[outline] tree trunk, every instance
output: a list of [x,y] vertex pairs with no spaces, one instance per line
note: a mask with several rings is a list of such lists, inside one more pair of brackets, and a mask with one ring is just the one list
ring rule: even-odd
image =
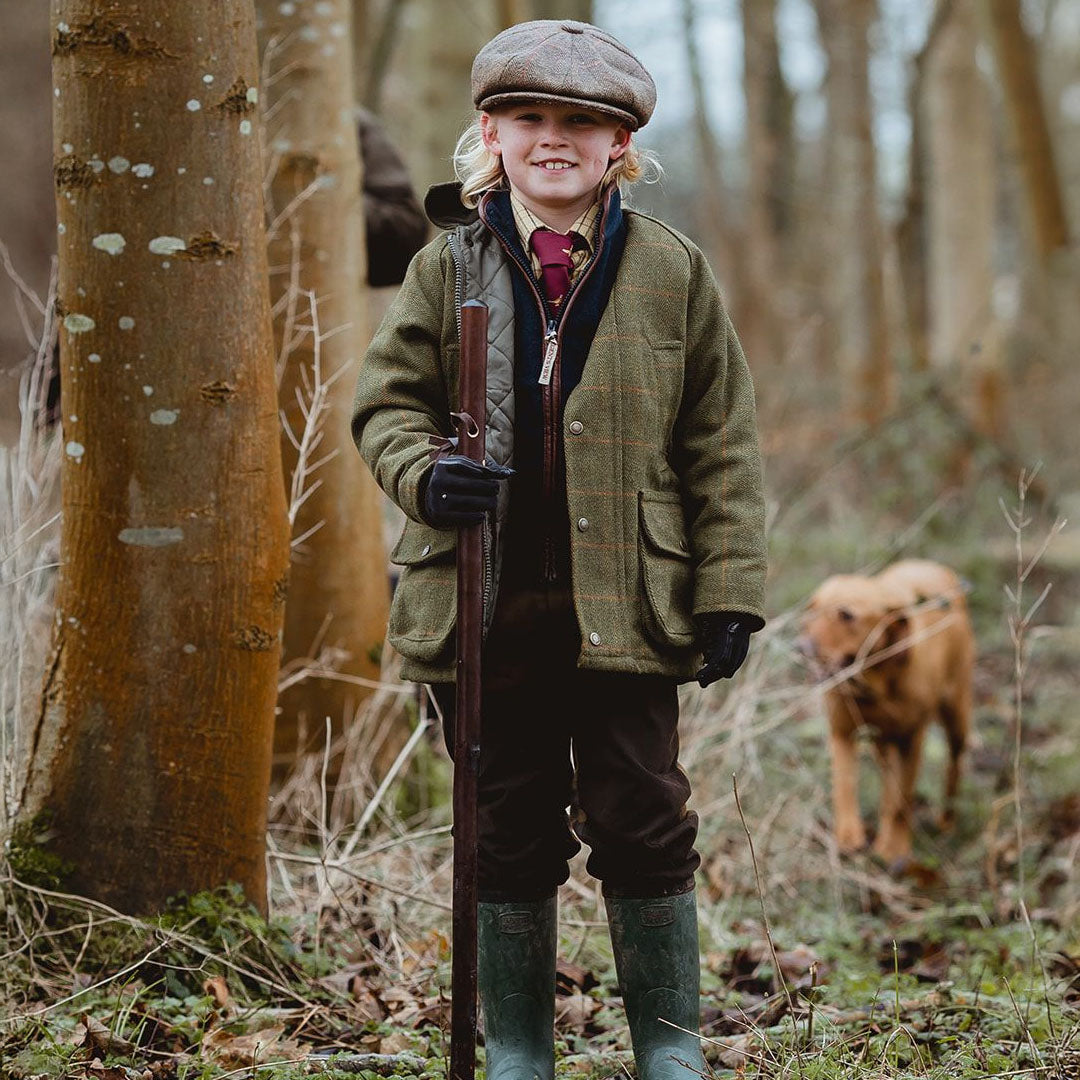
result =
[[904,212],[895,229],[895,239],[902,285],[904,316],[913,370],[922,372],[929,368],[927,328],[928,322],[928,302],[926,223],[925,146],[923,95],[925,91],[925,50],[917,56],[913,65],[912,80],[908,92],[908,106],[911,119],[911,135],[908,166],[908,180],[904,200]]
[[[5,165],[4,193],[0,201],[0,239],[7,248],[13,265],[31,289],[43,297],[48,290],[50,272],[50,255],[55,248],[56,228],[53,193],[43,181],[51,165],[51,134],[48,120],[51,97],[50,60],[45,46],[49,30],[49,10],[47,4],[6,4],[3,15],[4,30],[0,38],[0,131],[4,131]],[[6,390],[0,394],[0,445],[16,445],[20,426],[17,387],[20,370],[29,365],[36,343],[29,342],[22,314],[27,307],[5,275],[0,297],[0,375]],[[36,311],[29,321],[36,323]]]
[[[285,631],[286,672],[295,673],[309,658],[348,676],[377,678],[389,604],[387,565],[382,537],[382,497],[354,448],[348,428],[355,372],[367,340],[362,285],[365,261],[358,140],[352,112],[353,95],[350,0],[300,0],[288,5],[259,0],[260,28],[268,50],[266,66],[273,83],[267,94],[267,110],[275,109],[267,143],[274,169],[271,185],[271,294],[281,378],[279,395],[287,429],[281,442],[286,481],[292,495],[293,547]],[[343,679],[308,677],[282,691],[275,741],[275,775],[281,777],[300,751],[324,746],[326,716],[336,736],[350,724],[367,690]],[[318,443],[304,442],[314,434],[315,420],[306,420],[297,396],[310,414],[314,391],[322,382],[326,408],[318,418]],[[313,324],[310,297],[317,299],[317,321]],[[292,440],[305,447],[301,455]]]
[[724,202],[724,179],[722,174],[719,149],[707,112],[705,85],[698,45],[699,36],[695,0],[681,0],[680,8],[683,39],[692,94],[695,138],[700,166],[700,207],[704,219],[700,242],[709,255],[721,284],[729,308],[736,313],[736,321],[742,326],[745,294],[737,267],[739,261],[735,249],[737,240],[728,228]]
[[992,308],[995,174],[991,104],[986,85],[976,63],[977,24],[974,0],[954,0],[942,8],[943,20],[926,62],[925,121],[928,153],[929,319],[929,350],[932,364],[940,368],[956,367],[970,371],[973,394],[972,418],[980,431],[995,439],[1004,430],[999,332]]
[[239,881],[252,901],[265,909],[265,825],[273,717],[288,549],[274,390],[256,112],[257,56],[251,4],[115,0],[106,17],[92,0],[59,0],[53,4],[54,174],[57,190],[64,458],[62,548],[52,655],[45,680],[23,806],[28,815],[46,809],[54,819],[56,851],[75,866],[70,887],[131,912],[157,909],[169,895]]
[[887,335],[880,221],[877,208],[876,165],[868,76],[869,60],[868,33],[875,14],[875,0],[815,0],[822,39],[828,56],[827,95],[830,151],[827,186],[830,196],[828,233],[832,238],[829,279],[826,285],[830,320],[836,327],[836,368],[842,381],[847,413],[866,423],[876,423],[891,407],[893,391],[892,365]]
[[490,0],[465,4],[451,18],[440,4],[425,1],[407,4],[401,72],[395,72],[395,92],[388,87],[387,100],[384,110],[390,130],[405,130],[411,134],[400,146],[418,191],[423,195],[432,184],[453,179],[451,156],[457,138],[474,116],[470,88],[472,63],[477,52],[497,31],[495,10]]
[[532,5],[534,13],[531,17],[538,19],[568,19],[585,22],[592,22],[593,17],[592,4],[591,0],[534,0]]
[[980,10],[994,51],[997,69],[1003,90],[1007,117],[1028,207],[1037,256],[1044,265],[1053,253],[1067,246],[1069,241],[1066,211],[1040,88],[1034,47],[1020,20],[1019,0],[989,0]]
[[781,242],[788,207],[784,178],[791,161],[791,102],[781,73],[775,21],[775,0],[742,0],[741,9],[744,46],[744,90],[747,113],[745,131],[747,164],[745,265],[748,283],[740,330],[748,355],[760,363],[779,363],[784,352],[781,298],[785,288]]
[[364,92],[370,76],[373,53],[371,46],[376,18],[376,12],[372,10],[368,0],[349,0],[352,16],[351,40],[353,56],[353,85],[354,99],[357,104],[364,104]]
[[526,0],[495,0],[494,6],[497,28],[500,31],[521,22],[527,21],[531,16],[527,9]]
[[[354,58],[363,57],[363,61],[354,71],[355,89],[365,107],[375,114],[381,113],[384,84],[393,60],[401,28],[402,18],[407,0],[387,0],[377,20],[372,12],[366,10],[365,19],[368,40],[361,43],[359,26],[353,25]],[[363,5],[360,0],[354,0],[354,15]]]

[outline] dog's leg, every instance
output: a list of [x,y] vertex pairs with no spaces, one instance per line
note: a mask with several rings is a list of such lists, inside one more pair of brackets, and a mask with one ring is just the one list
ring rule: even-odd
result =
[[882,788],[878,834],[874,844],[874,852],[890,865],[908,857],[911,852],[911,818],[914,787],[921,756],[923,728],[911,735],[897,739],[878,740],[875,746],[882,773]]
[[972,692],[969,684],[962,691],[954,702],[943,703],[940,712],[948,743],[949,759],[946,768],[942,808],[938,825],[944,831],[951,831],[955,818],[955,799],[971,724]]
[[855,738],[859,718],[854,712],[855,706],[834,692],[827,695],[829,717],[834,819],[834,832],[838,848],[847,854],[863,848],[866,843],[866,833],[859,811],[857,799],[857,748]]
[[881,788],[878,827],[873,849],[883,860],[890,861],[896,856],[896,818],[901,805],[900,760],[900,750],[894,741],[881,737],[874,740],[874,750],[881,772]]

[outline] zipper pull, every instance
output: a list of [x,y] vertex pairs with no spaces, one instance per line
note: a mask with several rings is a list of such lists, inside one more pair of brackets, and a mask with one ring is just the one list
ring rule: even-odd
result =
[[555,319],[549,321],[545,338],[545,350],[543,362],[538,382],[541,385],[549,385],[558,351],[558,346]]

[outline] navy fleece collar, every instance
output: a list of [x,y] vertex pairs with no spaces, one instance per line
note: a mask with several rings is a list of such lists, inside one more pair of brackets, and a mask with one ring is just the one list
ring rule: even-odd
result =
[[[509,191],[496,190],[484,195],[481,205],[485,222],[497,232],[521,257],[528,264],[514,220]],[[621,227],[623,218],[620,193],[617,185],[612,184],[602,198],[602,208],[597,220],[603,231],[598,244],[596,237],[590,238],[593,244],[594,255],[608,246]]]

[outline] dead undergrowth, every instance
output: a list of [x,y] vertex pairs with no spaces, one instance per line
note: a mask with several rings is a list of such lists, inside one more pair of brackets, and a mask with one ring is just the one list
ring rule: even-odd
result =
[[[829,830],[825,749],[819,709],[787,644],[795,615],[767,631],[741,680],[726,688],[684,691],[684,755],[702,822],[703,1036],[711,1069],[751,1076],[1074,1076],[1080,1065],[1080,890],[1076,877],[1080,808],[1074,789],[1075,725],[1065,709],[1070,666],[1067,650],[1046,642],[1033,676],[1022,749],[1025,831],[1014,829],[1011,769],[1009,654],[1003,648],[980,659],[978,737],[954,835],[932,834],[933,794],[920,803],[916,860],[895,876],[867,856],[839,858]],[[7,853],[2,925],[0,1075],[17,1080],[37,1076],[116,1080],[300,1075],[310,1071],[444,1076],[448,1022],[450,853],[447,813],[448,769],[433,711],[391,684],[372,698],[344,753],[347,764],[339,792],[322,791],[320,757],[306,761],[275,802],[269,849],[272,916],[264,922],[231,891],[182,899],[156,920],[135,919],[62,891],[62,868],[50,864],[32,831],[17,835]],[[559,1075],[611,1076],[632,1066],[598,890],[577,859],[562,896],[558,999]],[[392,782],[379,785],[358,768],[358,753],[390,712],[406,712],[413,732]],[[940,753],[934,743],[919,792],[936,792]],[[733,772],[756,857],[760,889],[731,780]],[[873,802],[874,772],[866,769],[864,803]]]

